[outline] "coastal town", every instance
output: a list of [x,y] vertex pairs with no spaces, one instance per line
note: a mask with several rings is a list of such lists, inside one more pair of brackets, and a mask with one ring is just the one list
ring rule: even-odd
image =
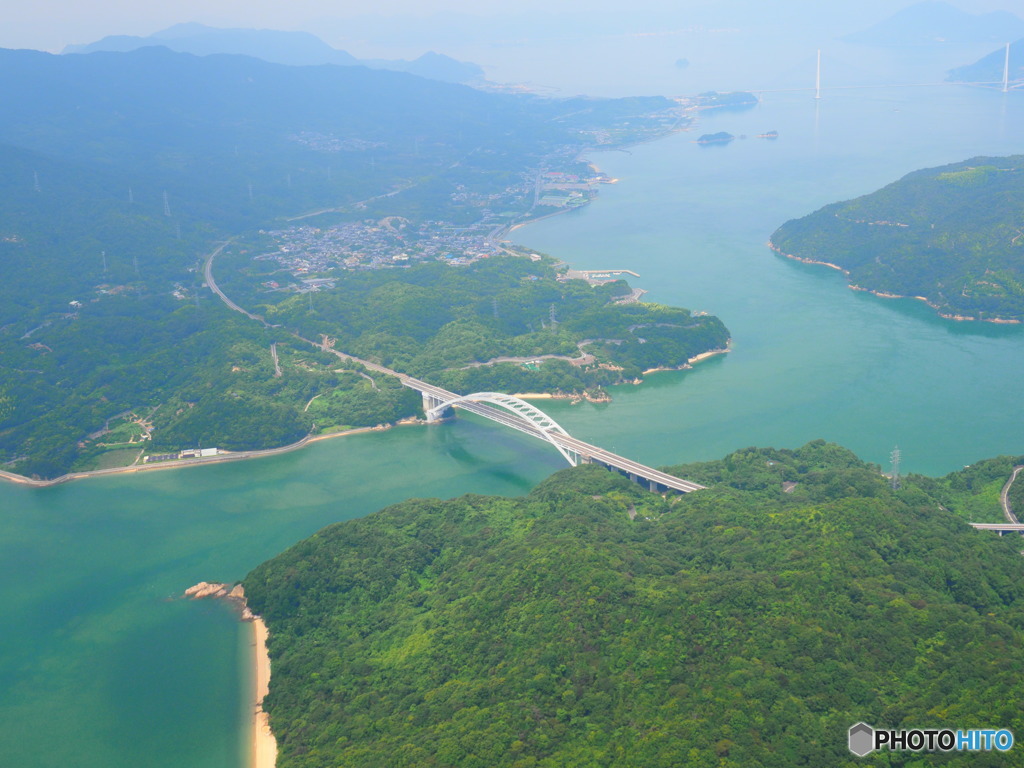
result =
[[463,266],[484,258],[514,252],[503,239],[513,226],[527,220],[582,207],[596,196],[598,185],[616,181],[590,165],[588,174],[544,168],[525,174],[519,182],[498,193],[482,194],[473,192],[460,185],[451,195],[452,202],[478,211],[478,218],[469,225],[434,219],[417,222],[396,215],[320,226],[298,225],[259,231],[256,245],[246,248],[253,261],[266,263],[261,288],[266,291],[312,292],[332,288],[336,282],[330,273],[341,270],[361,270],[400,267],[423,261],[443,261],[453,266]]
[[[550,153],[538,166],[525,171],[504,189],[481,191],[460,183],[448,194],[451,207],[464,213],[467,221],[436,219],[415,222],[400,216],[384,216],[320,225],[298,224],[259,231],[257,239],[238,249],[254,261],[270,263],[260,287],[265,291],[316,292],[334,287],[337,271],[405,267],[417,262],[436,260],[460,267],[491,256],[517,252],[503,237],[513,228],[533,220],[583,207],[597,196],[599,185],[618,182],[592,164],[582,165],[579,145],[565,145]],[[645,141],[685,128],[699,108],[735,106],[729,99],[738,95],[708,92],[697,97],[676,99],[674,108],[640,116],[633,120],[596,129],[579,130],[579,138],[588,146],[601,148]],[[385,147],[383,143],[310,131],[290,135],[290,141],[323,153],[366,152]],[[369,213],[371,200],[329,212]],[[389,197],[410,187],[403,187],[382,197]],[[322,212],[297,217],[294,222]],[[757,99],[744,93],[743,99]]]
[[501,221],[489,213],[473,225],[460,227],[448,222],[428,221],[418,224],[397,216],[331,225],[326,227],[300,226],[259,232],[268,241],[266,251],[252,257],[256,261],[271,262],[281,274],[261,284],[268,290],[294,289],[303,292],[333,286],[331,278],[317,277],[338,269],[378,269],[427,260],[443,260],[453,265],[463,265],[498,252],[501,247],[492,235],[505,229]]

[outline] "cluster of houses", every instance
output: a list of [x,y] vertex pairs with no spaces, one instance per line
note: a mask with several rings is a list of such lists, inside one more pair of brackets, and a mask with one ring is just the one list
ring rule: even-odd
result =
[[194,458],[204,458],[213,457],[218,455],[222,452],[216,447],[211,448],[199,448],[182,450],[176,453],[156,454],[147,455],[143,459],[143,463],[149,463],[174,460]]
[[257,260],[274,261],[295,280],[286,281],[279,278],[266,281],[263,287],[273,290],[289,289],[302,292],[319,290],[332,285],[333,281],[324,274],[337,269],[373,269],[406,265],[411,262],[442,259],[454,264],[465,264],[500,252],[500,246],[489,237],[503,223],[500,218],[485,210],[485,216],[473,226],[459,226],[445,221],[427,221],[420,225],[411,225],[405,220],[368,220],[325,227],[298,226],[260,233],[273,239],[274,249],[253,257]]

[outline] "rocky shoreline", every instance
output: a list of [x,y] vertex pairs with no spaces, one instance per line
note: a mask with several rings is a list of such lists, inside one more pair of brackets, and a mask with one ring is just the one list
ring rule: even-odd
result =
[[[688,359],[688,361],[682,365],[671,367],[657,367],[644,370],[643,375],[659,372],[678,371],[692,369],[694,364],[713,357],[729,353],[731,350],[731,338],[725,348],[715,349],[706,351]],[[637,379],[632,383],[637,384],[642,383],[643,379]]]
[[850,272],[844,268],[833,263],[801,257],[784,252],[769,239],[767,244],[769,248],[781,256],[801,263],[825,266],[840,271],[848,279],[848,287],[852,290],[869,293],[880,298],[891,299],[912,299],[921,301],[934,310],[940,318],[961,322],[986,322],[996,324],[1020,324],[1022,320],[1011,318],[991,317],[991,318],[953,314],[943,311],[941,307],[926,297],[895,294],[871,289],[849,282]]
[[[523,400],[538,399],[569,400],[571,405],[575,405],[585,401],[591,403],[612,403],[612,397],[603,390],[595,393],[585,390],[566,393],[562,392],[554,393],[539,393],[533,392],[512,394],[512,396]],[[631,380],[621,380],[617,385],[628,384],[639,385],[644,382],[643,376],[653,373],[662,372],[679,371],[692,369],[694,364],[713,357],[729,353],[731,349],[731,338],[725,348],[709,350],[688,359],[686,363],[677,366],[649,368],[643,371],[641,376]]]
[[258,618],[247,605],[247,601],[242,584],[211,583],[203,581],[185,590],[183,597],[195,600],[206,599],[221,599],[227,602],[238,611],[240,620],[244,622],[251,622]]
[[200,582],[184,591],[183,597],[191,600],[216,599],[227,601],[237,612],[240,620],[252,626],[253,680],[253,702],[251,732],[249,743],[248,768],[274,768],[277,755],[277,742],[270,728],[268,715],[263,708],[263,701],[269,691],[271,667],[267,644],[269,634],[265,622],[249,608],[242,584]]
[[568,400],[574,405],[584,401],[592,403],[608,403],[613,400],[606,392],[602,391],[593,394],[586,390],[580,392],[576,391],[569,393],[516,393],[511,396],[524,400],[539,399]]

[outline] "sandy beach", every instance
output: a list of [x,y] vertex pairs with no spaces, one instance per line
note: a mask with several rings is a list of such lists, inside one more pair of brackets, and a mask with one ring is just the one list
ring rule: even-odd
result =
[[716,349],[705,352],[689,358],[688,363],[690,365],[697,363],[703,360],[711,358],[720,355],[729,353],[732,348],[726,348],[722,349]]
[[254,683],[255,693],[249,767],[254,768],[274,768],[276,762],[277,752],[276,740],[270,728],[268,714],[262,709],[262,703],[269,689],[270,671],[270,660],[266,644],[269,633],[265,624],[261,618],[255,616],[251,623],[253,634],[253,644],[255,671]]
[[252,633],[250,644],[253,674],[252,681],[252,717],[249,740],[246,751],[248,768],[275,768],[277,753],[276,740],[270,728],[269,717],[261,705],[269,691],[271,665],[267,644],[269,630],[261,617],[252,613],[248,605],[242,583],[230,583],[202,581],[184,591],[183,598],[194,600],[212,599],[225,601],[233,607],[242,622],[249,624]]

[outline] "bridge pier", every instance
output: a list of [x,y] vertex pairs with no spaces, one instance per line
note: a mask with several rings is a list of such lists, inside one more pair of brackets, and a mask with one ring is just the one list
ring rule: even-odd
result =
[[433,410],[444,403],[443,400],[426,392],[422,392],[423,410],[428,423],[435,423],[440,421],[450,413],[452,409],[446,409],[440,413],[432,414]]
[[667,491],[668,488],[655,480],[643,476],[635,472],[624,469],[594,458],[588,455],[580,455],[579,463],[584,464],[596,464],[611,472],[616,473],[643,487],[654,493],[661,493]]

